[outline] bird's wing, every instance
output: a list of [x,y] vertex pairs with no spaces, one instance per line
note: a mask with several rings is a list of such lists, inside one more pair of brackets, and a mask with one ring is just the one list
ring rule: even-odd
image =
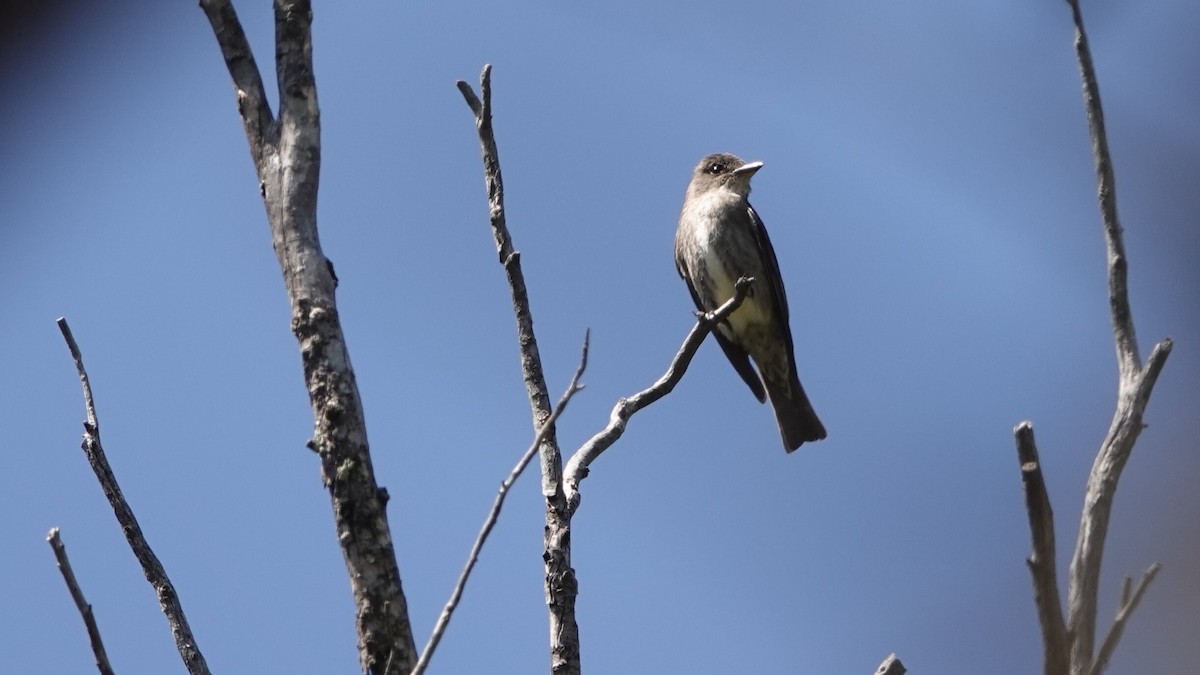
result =
[[747,211],[753,227],[761,259],[766,270],[766,281],[771,289],[776,315],[780,318],[786,335],[789,355],[792,351],[792,338],[790,328],[788,304],[777,258],[766,229],[762,221],[751,205],[747,204]]
[[[735,369],[751,390],[760,403],[766,401],[766,393],[760,378],[751,365],[748,354],[721,334],[720,330],[713,329],[712,334]],[[677,258],[677,271],[686,284],[695,305],[701,312],[711,311],[703,305],[693,285],[692,277],[687,272],[681,259]]]

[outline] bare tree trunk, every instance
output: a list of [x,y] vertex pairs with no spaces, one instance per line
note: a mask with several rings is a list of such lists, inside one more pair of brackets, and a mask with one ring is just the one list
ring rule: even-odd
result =
[[336,307],[332,266],[321,251],[316,222],[317,193],[320,162],[320,119],[312,65],[311,6],[308,0],[275,0],[276,60],[280,107],[278,118],[273,116],[266,99],[262,79],[242,27],[228,0],[202,0],[231,76],[267,212],[274,248],[282,269],[292,310],[291,328],[300,346],[304,373],[315,420],[314,436],[309,446],[320,456],[323,481],[331,497],[338,540],[344,554],[355,602],[361,670],[374,675],[410,672],[417,657],[386,513],[387,492],[375,483],[362,406]]

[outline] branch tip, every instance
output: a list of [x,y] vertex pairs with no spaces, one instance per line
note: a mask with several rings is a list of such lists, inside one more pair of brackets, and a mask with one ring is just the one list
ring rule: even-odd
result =
[[588,361],[590,345],[590,327],[586,328],[582,346],[582,354],[581,358],[580,371],[586,368]]
[[473,113],[478,121],[481,117],[482,105],[469,83],[462,80],[458,80],[456,85]]
[[47,540],[53,551],[58,567],[70,594],[85,625],[97,667],[101,675],[113,675],[113,670],[107,656],[91,605],[86,600],[71,567],[65,546],[60,537],[60,531],[59,527],[52,527],[47,536]]
[[907,671],[894,652],[886,658],[879,666],[875,672],[875,675],[904,675]]

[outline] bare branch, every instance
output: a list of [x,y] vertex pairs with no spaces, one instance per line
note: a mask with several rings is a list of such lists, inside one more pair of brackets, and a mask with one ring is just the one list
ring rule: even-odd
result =
[[648,388],[629,397],[618,400],[611,413],[608,425],[590,439],[573,454],[566,467],[564,485],[570,514],[574,513],[580,503],[579,484],[588,474],[591,463],[622,436],[628,420],[636,413],[671,392],[682,378],[700,345],[708,334],[739,307],[749,292],[754,277],[742,277],[735,283],[735,295],[713,312],[700,315],[663,376]]
[[285,135],[289,133],[288,125],[294,125],[296,134],[307,134],[320,129],[312,56],[312,10],[310,0],[275,0],[276,35],[276,68],[280,106],[281,132]]
[[1045,484],[1031,423],[1022,421],[1014,430],[1032,539],[1032,553],[1027,561],[1034,585],[1034,599],[1042,632],[1044,647],[1044,671],[1046,675],[1060,675],[1067,672],[1070,661],[1070,646],[1063,615],[1056,575],[1057,564],[1053,514]]
[[[211,24],[234,85],[239,111],[252,147],[261,150],[267,138],[273,134],[274,120],[265,93],[263,82],[250,45],[230,0],[201,0],[200,4]],[[254,151],[256,166],[262,153]]]
[[[455,83],[457,87],[475,116],[477,124],[487,123],[490,127],[490,110],[485,114],[482,103],[476,95],[470,85],[464,81],[460,80]],[[485,65],[485,73],[489,73],[489,81],[490,79],[490,64]]]
[[503,183],[492,125],[491,66],[485,64],[480,77],[482,100],[476,97],[467,83],[460,81],[456,84],[474,115],[481,148],[491,224],[499,259],[506,271],[517,325],[523,376],[532,411],[534,429],[548,428],[539,448],[542,492],[546,502],[546,526],[544,533],[545,596],[549,612],[551,643],[551,671],[557,675],[577,675],[580,671],[578,626],[575,615],[575,604],[578,591],[576,577],[570,561],[570,518],[562,485],[562,461],[553,424],[547,424],[552,414],[538,349],[519,253],[515,251],[506,225]]
[[64,544],[61,539],[59,528],[55,527],[49,531],[47,538],[56,558],[58,567],[80,614],[85,624],[98,670],[103,675],[113,675],[114,672],[109,662],[91,606],[86,600],[71,567]]
[[507,478],[501,483],[496,499],[469,554],[468,560],[422,654],[411,675],[423,675],[458,604],[470,574],[478,560],[481,549],[497,521],[506,496],[512,486],[523,472],[538,450],[551,425],[562,415],[569,401],[584,387],[578,383],[587,366],[589,343],[588,333],[585,334],[580,363],[566,390],[560,398],[550,417],[534,437],[533,441],[514,467]]
[[[484,66],[480,78],[482,100],[475,95],[469,84],[463,81],[457,82],[457,86],[474,115],[481,146],[491,225],[499,259],[507,274],[518,331],[523,376],[533,412],[535,429],[541,428],[551,413],[550,401],[545,384],[533,323],[528,294],[520,262],[520,253],[515,250],[506,222],[503,179],[492,125],[491,64]],[[542,477],[542,494],[550,499],[560,488],[561,476],[561,459],[554,431],[552,427],[541,448]]]
[[320,456],[323,481],[330,494],[338,540],[345,559],[355,601],[360,665],[365,673],[381,673],[390,667],[409,672],[417,658],[386,511],[387,491],[378,486],[373,472],[361,400],[337,310],[332,266],[321,250],[317,226],[317,193],[321,154],[319,109],[312,64],[311,3],[307,0],[275,0],[275,53],[280,105],[279,121],[271,121],[259,73],[242,30],[228,0],[202,0],[202,6],[211,23],[233,79],[272,234],[272,240],[284,277],[292,311],[291,328],[299,344],[315,427],[311,446]]
[[1122,584],[1121,601],[1112,626],[1102,645],[1097,657],[1091,668],[1090,675],[1101,675],[1107,667],[1113,653],[1122,635],[1126,622],[1138,605],[1148,586],[1154,579],[1161,568],[1160,563],[1154,563],[1148,568],[1132,593],[1130,595],[1130,577],[1125,577]]
[[1128,267],[1121,228],[1117,213],[1115,180],[1107,139],[1097,79],[1078,0],[1068,0],[1075,28],[1075,49],[1080,72],[1098,185],[1098,197],[1107,249],[1109,298],[1115,346],[1120,373],[1117,405],[1110,428],[1093,465],[1088,484],[1078,539],[1070,567],[1067,628],[1071,641],[1070,672],[1074,675],[1087,675],[1093,671],[1093,663],[1100,570],[1113,501],[1121,473],[1132,452],[1133,446],[1143,427],[1142,417],[1154,383],[1172,346],[1169,339],[1156,346],[1144,371],[1141,365],[1128,294],[1127,279]]
[[133,512],[124,498],[102,448],[92,392],[80,351],[65,318],[58,318],[57,323],[70,351],[82,384],[87,415],[82,447],[123,532],[148,581],[155,590],[162,610],[167,619],[177,648],[189,672],[193,675],[207,675],[209,670],[192,634],[176,592],[159,560],[147,543]]
[[1134,372],[1140,368],[1140,359],[1127,290],[1127,261],[1124,248],[1122,230],[1117,214],[1115,180],[1107,139],[1098,84],[1078,0],[1068,0],[1072,13],[1075,29],[1075,48],[1081,76],[1085,106],[1091,140],[1098,187],[1098,197],[1108,251],[1110,304],[1118,361],[1122,373]]
[[875,672],[875,675],[904,675],[907,671],[897,656],[893,653],[882,662]]
[[1139,427],[1143,426],[1140,422],[1140,415],[1149,401],[1151,393],[1173,347],[1173,340],[1168,337],[1154,347],[1149,358],[1140,372],[1140,376],[1134,389],[1133,400],[1134,408],[1139,411]]

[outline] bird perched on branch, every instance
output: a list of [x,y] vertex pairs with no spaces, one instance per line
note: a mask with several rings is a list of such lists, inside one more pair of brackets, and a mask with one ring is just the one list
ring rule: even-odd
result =
[[[798,378],[786,296],[776,256],[762,221],[748,200],[751,177],[763,166],[761,162],[748,163],[732,154],[722,153],[706,156],[696,167],[687,191],[675,238],[675,263],[699,311],[711,312],[734,296],[735,283],[741,276],[754,277],[750,292],[739,308],[712,333],[732,364],[760,402],[770,398],[786,451],[792,452],[804,442],[824,439],[827,432],[815,413]],[[750,364],[752,358],[758,372]]]

